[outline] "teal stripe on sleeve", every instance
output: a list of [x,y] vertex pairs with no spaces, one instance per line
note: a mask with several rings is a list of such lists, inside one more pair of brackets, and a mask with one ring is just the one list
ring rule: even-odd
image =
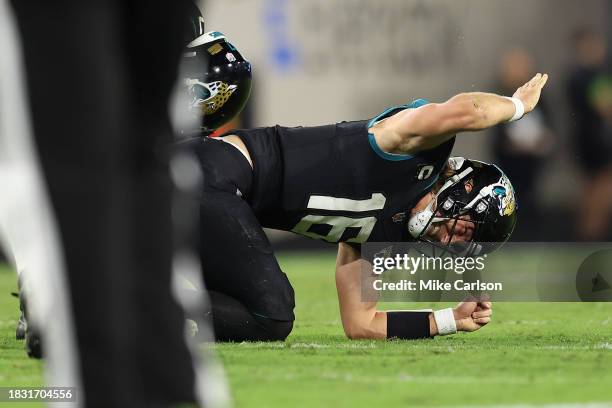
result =
[[418,99],[406,105],[401,105],[389,108],[371,120],[368,124],[368,139],[371,147],[377,155],[386,160],[393,161],[399,161],[412,159],[415,156],[407,154],[396,154],[385,152],[379,147],[373,134],[369,132],[369,129],[375,124],[381,120],[389,116],[392,112],[405,109],[413,109],[430,103],[424,99]]

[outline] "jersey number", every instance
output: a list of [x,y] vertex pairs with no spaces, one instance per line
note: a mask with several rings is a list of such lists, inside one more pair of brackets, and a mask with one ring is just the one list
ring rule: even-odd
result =
[[[328,242],[338,242],[347,228],[360,228],[356,237],[348,239],[346,242],[363,243],[367,240],[371,233],[377,220],[375,217],[368,217],[356,218],[333,215],[306,215],[300,221],[291,231],[311,238],[324,240]],[[357,213],[383,209],[386,202],[385,195],[378,193],[374,193],[370,199],[364,200],[354,200],[343,198],[324,196],[311,196],[308,203],[308,208],[320,210],[353,212]],[[332,227],[326,236],[309,231],[312,225],[321,225],[323,224],[329,225]]]
[[430,165],[426,165],[422,167],[421,167],[417,176],[418,181],[419,180],[423,180],[427,179],[433,174],[434,170],[434,166]]

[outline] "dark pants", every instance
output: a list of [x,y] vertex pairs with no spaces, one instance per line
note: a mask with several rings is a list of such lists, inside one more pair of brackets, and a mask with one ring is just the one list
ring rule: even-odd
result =
[[171,188],[163,148],[173,140],[167,110],[168,98],[176,77],[178,60],[184,46],[183,34],[189,8],[179,0],[160,2],[119,0],[91,1],[62,0],[57,1],[13,0],[23,47],[31,112],[37,149],[60,231],[71,292],[81,370],[88,406],[113,407],[167,406],[171,402],[194,401],[194,375],[192,361],[183,339],[183,314],[171,294],[172,227],[170,214]]
[[217,341],[265,341],[284,340],[292,330],[294,317],[294,291],[286,276],[282,271],[274,255],[272,247],[248,201],[252,187],[252,171],[248,162],[236,148],[222,141],[210,139],[195,139],[181,146],[196,154],[202,165],[204,177],[204,188],[201,198],[200,232],[202,265],[206,286],[209,291],[212,308],[212,320]]

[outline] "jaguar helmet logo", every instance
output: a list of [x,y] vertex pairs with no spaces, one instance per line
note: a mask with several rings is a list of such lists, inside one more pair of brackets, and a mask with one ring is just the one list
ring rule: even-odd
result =
[[508,216],[513,214],[516,210],[516,201],[513,187],[510,182],[508,178],[504,175],[500,179],[498,183],[494,185],[492,190],[493,196],[497,197],[499,214],[502,216]]
[[237,85],[229,85],[221,81],[217,81],[208,83],[203,83],[196,79],[187,79],[186,81],[190,98],[190,111],[196,111],[205,115],[210,115],[215,113],[225,105],[231,96],[237,89]]

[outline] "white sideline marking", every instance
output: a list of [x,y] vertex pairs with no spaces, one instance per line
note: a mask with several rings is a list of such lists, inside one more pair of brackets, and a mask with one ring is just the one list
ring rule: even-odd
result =
[[290,348],[298,348],[311,349],[330,348],[330,345],[326,344],[310,343],[294,343],[289,345]]
[[376,349],[377,347],[375,343],[347,343],[334,345],[321,343],[296,343],[268,342],[243,342],[238,344],[238,347],[252,349]]
[[[612,401],[608,402],[584,403],[561,403],[545,404],[537,405],[533,404],[497,405],[474,405],[460,407],[454,406],[451,407],[458,408],[477,408],[481,407],[496,408],[608,408],[612,407]],[[452,406],[448,406],[449,408]]]
[[536,326],[542,325],[546,325],[552,322],[548,320],[508,320],[510,321],[506,321],[500,322],[504,324],[523,325],[538,325]]
[[601,349],[612,350],[612,343],[610,343],[606,342],[606,343],[597,344],[595,348]]
[[[555,350],[612,350],[612,343],[604,342],[606,343],[601,343],[593,345],[583,346],[561,345],[553,345],[547,346],[531,347],[536,349]],[[526,349],[531,348],[527,346]]]
[[[244,342],[237,344],[240,348],[255,349],[378,349],[378,342],[382,347],[388,343],[374,341],[369,343],[356,342],[352,343],[327,344],[323,343],[305,343],[259,342]],[[558,345],[540,346],[520,345],[521,349],[530,350],[612,350],[612,343],[607,342],[590,345]],[[434,351],[446,351],[452,353],[456,351],[469,348],[469,346],[463,347],[459,344],[447,345],[449,344],[429,344],[416,343],[412,344],[403,344],[402,346],[407,349],[421,349]],[[515,346],[500,346],[501,349],[506,348]]]
[[[391,376],[366,376],[356,375],[345,372],[338,372],[326,371],[315,377],[323,379],[341,381],[349,383],[366,384],[412,383],[417,384],[458,384],[469,385],[477,383],[481,384],[528,385],[530,382],[527,378],[518,376],[485,378],[481,377],[435,376],[415,376],[408,373],[401,373]],[[288,380],[296,377],[296,373],[284,371],[278,375],[270,374],[266,375],[268,379],[283,380]],[[554,382],[561,383],[572,383],[572,379],[558,379]],[[299,378],[303,375],[297,375]]]

